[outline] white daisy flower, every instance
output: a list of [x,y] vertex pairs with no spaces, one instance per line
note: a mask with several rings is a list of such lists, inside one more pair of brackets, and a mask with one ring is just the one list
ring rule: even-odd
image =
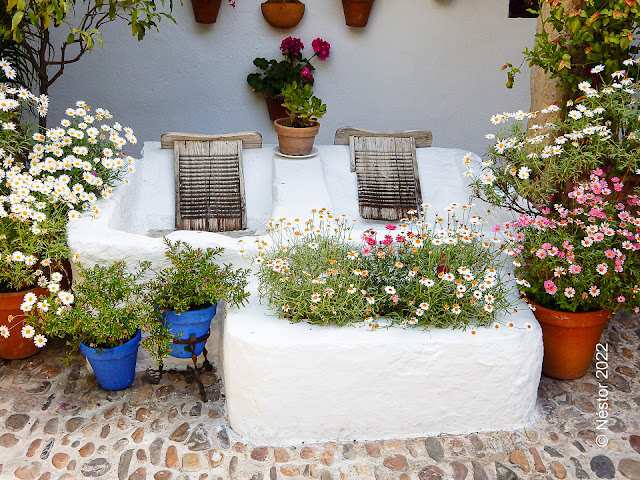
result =
[[25,338],[32,338],[35,334],[35,330],[32,326],[28,325],[24,325],[21,330],[22,337]]
[[42,348],[46,345],[47,341],[47,338],[40,334],[34,336],[34,343],[38,348]]

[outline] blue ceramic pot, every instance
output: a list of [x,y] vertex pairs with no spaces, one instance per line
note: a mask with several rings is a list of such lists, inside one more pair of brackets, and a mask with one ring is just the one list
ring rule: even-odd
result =
[[120,390],[128,387],[133,383],[135,376],[135,370],[138,350],[141,337],[141,333],[138,329],[136,336],[124,344],[116,347],[102,349],[100,350],[87,346],[80,342],[80,348],[81,352],[88,360],[94,372],[101,387],[107,390]]
[[[192,334],[199,338],[207,334],[209,330],[212,318],[215,316],[217,303],[203,309],[184,312],[178,314],[172,311],[164,311],[164,321],[171,332],[178,340],[188,340]],[[192,354],[190,345],[178,344],[172,344],[170,355],[177,358],[191,358]],[[201,355],[206,341],[202,341],[195,344],[195,356]]]

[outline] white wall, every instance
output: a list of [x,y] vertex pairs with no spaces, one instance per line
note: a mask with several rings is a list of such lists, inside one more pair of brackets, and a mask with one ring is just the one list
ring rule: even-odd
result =
[[140,43],[132,37],[125,22],[104,28],[104,47],[86,55],[80,62],[67,66],[64,75],[52,86],[49,125],[57,124],[65,109],[80,98],[95,107],[107,107],[123,125],[132,126],[140,141],[158,140],[165,131],[216,133],[250,130],[261,131],[265,143],[277,143],[263,100],[250,91],[245,76],[255,70],[251,62],[258,56],[281,59],[279,44],[288,34],[302,39],[307,57],[312,54],[311,41],[318,36],[331,43],[331,57],[323,63],[315,59],[316,93],[329,107],[316,142],[330,144],[337,127],[349,125],[376,130],[429,128],[434,134],[434,146],[455,147],[483,154],[487,144],[483,134],[493,130],[488,118],[494,113],[529,108],[528,70],[516,80],[515,89],[505,89],[506,74],[498,69],[507,61],[520,63],[522,50],[534,41],[535,19],[507,19],[508,0],[376,0],[367,28],[346,27],[340,0],[306,0],[306,14],[298,26],[289,30],[272,29],[261,16],[259,0],[238,0],[235,10],[223,2],[217,23],[210,26],[195,24],[189,0],[181,7],[178,3],[173,14],[178,24],[163,20],[159,32],[152,32]]

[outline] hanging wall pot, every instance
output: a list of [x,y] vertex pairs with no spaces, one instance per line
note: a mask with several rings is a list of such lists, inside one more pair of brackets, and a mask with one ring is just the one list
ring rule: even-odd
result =
[[347,26],[356,27],[365,27],[367,24],[374,0],[342,0],[343,8],[345,16],[345,19]]
[[221,0],[191,0],[192,5],[196,22],[204,24],[210,24],[215,23],[221,6]]
[[262,13],[267,22],[274,27],[283,29],[295,27],[303,17],[305,10],[305,5],[298,0],[268,0],[261,4]]

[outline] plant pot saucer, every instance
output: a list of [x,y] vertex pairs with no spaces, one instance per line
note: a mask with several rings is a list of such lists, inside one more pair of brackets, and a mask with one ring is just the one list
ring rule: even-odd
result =
[[292,159],[304,159],[313,157],[317,155],[318,153],[318,149],[314,147],[309,154],[305,155],[292,155],[286,154],[281,152],[279,147],[275,147],[274,150],[275,154],[281,157]]

